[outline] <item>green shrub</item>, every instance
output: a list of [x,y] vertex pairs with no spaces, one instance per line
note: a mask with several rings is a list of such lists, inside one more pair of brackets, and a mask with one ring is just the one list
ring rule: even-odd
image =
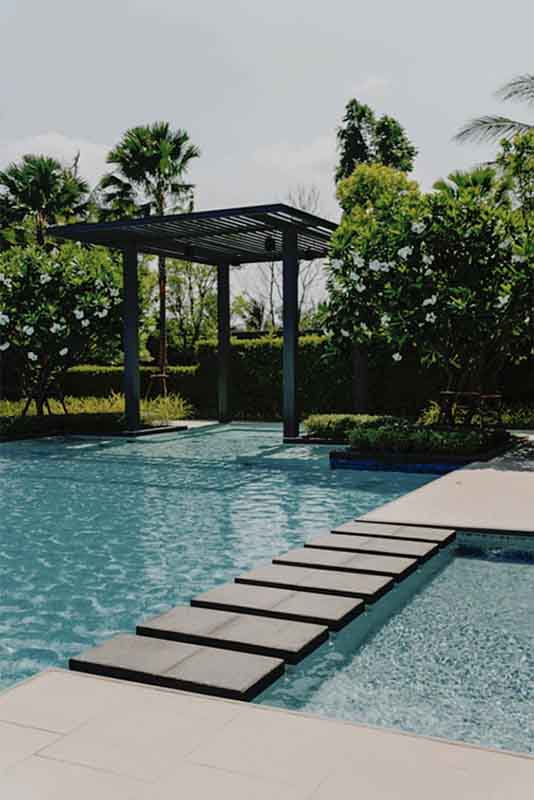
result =
[[[83,365],[70,369],[62,381],[63,392],[72,397],[108,397],[114,393],[121,393],[123,389],[123,365],[111,366]],[[193,393],[191,389],[198,371],[198,365],[191,366],[174,366],[168,368],[167,387],[169,394],[181,395],[188,398]],[[158,372],[157,367],[148,367],[142,366],[140,370],[142,397],[146,394],[149,384],[150,375]],[[154,394],[159,387],[154,387]]]
[[322,439],[327,439],[333,441],[347,441],[350,433],[354,428],[358,427],[371,428],[386,424],[394,425],[403,423],[403,419],[380,415],[354,414],[312,414],[304,420],[304,425],[308,433]]
[[378,428],[361,427],[353,428],[349,434],[349,444],[351,449],[363,452],[406,454],[451,455],[475,455],[511,442],[511,436],[503,429],[485,430],[437,430],[430,428],[386,425]]
[[[502,409],[501,416],[504,425],[513,428],[534,428],[534,404],[504,404]],[[435,401],[431,401],[423,411],[419,417],[418,422],[424,425],[434,425],[438,423],[440,412],[439,404]],[[475,414],[472,419],[472,424],[475,426],[480,424],[480,418],[478,414]]]

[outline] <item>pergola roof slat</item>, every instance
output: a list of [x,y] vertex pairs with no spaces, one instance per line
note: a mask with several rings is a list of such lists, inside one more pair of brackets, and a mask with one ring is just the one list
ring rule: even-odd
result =
[[203,263],[237,262],[242,264],[274,261],[282,259],[283,231],[294,230],[297,234],[298,257],[302,259],[319,258],[327,255],[329,239],[336,227],[334,223],[304,211],[280,203],[274,204],[133,219],[104,223],[85,223],[49,228],[50,234],[59,238],[70,239],[120,249],[134,244],[140,252],[177,258]]

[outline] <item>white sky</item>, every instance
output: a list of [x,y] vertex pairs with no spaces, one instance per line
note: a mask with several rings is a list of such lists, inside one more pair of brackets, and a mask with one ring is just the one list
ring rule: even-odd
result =
[[499,3],[488,0],[330,0],[194,0],[0,0],[0,168],[26,152],[44,152],[69,160],[79,149],[82,174],[93,182],[103,173],[106,152],[129,126],[164,119],[187,130],[203,152],[191,171],[191,178],[197,185],[197,209],[282,200],[295,185],[316,183],[321,193],[321,213],[336,220],[339,214],[334,195],[335,133],[348,98],[354,96],[398,118],[419,150],[415,174],[425,188],[454,169],[468,167],[490,156],[493,148],[457,145],[451,138],[466,119],[481,113],[502,112],[529,117],[523,108],[499,104],[492,96],[493,90],[518,73],[534,71],[532,44],[534,5],[523,0]]

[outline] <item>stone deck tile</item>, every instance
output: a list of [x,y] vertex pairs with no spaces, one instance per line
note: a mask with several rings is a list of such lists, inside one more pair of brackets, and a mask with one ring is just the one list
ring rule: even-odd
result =
[[266,586],[277,588],[286,588],[290,590],[312,592],[329,595],[338,595],[363,599],[367,602],[373,602],[394,586],[393,582],[389,576],[321,570],[273,564],[257,568],[237,577],[235,581],[239,584]]
[[170,688],[192,691],[240,700],[250,700],[262,691],[283,674],[284,665],[282,660],[261,656],[146,637],[122,634],[71,659],[68,666],[73,670]]
[[330,596],[298,591],[293,591],[262,586],[229,583],[208,591],[192,599],[191,604],[194,607],[213,608],[232,612],[271,617],[315,624],[324,625],[333,630],[339,630],[364,611],[364,601],[345,597]]
[[273,563],[290,566],[311,567],[315,569],[334,570],[355,573],[364,573],[384,575],[400,579],[411,573],[417,567],[418,561],[414,559],[383,555],[376,555],[361,553],[352,554],[345,551],[325,550],[308,547],[302,547],[290,551],[273,559]]
[[[160,800],[185,796],[190,800],[207,800],[212,796],[225,800],[343,800],[347,798],[410,800],[531,800],[534,781],[534,758],[314,717],[292,712],[134,684],[82,674],[55,670],[40,674],[0,695],[0,718],[6,708],[28,743],[24,750],[31,753],[36,745],[35,731],[27,726],[30,699],[34,717],[53,725],[60,719],[78,719],[77,727],[14,764],[0,770],[0,797],[12,800]],[[68,706],[68,713],[58,714],[54,706]],[[63,682],[66,690],[64,697],[59,689]],[[117,700],[110,704],[110,690]],[[53,687],[52,703],[48,688]]]
[[143,635],[263,655],[284,659],[290,663],[297,663],[321,644],[328,638],[328,629],[324,626],[315,625],[299,622],[225,612],[219,610],[179,606],[157,617],[151,619],[137,626],[137,633]]
[[396,539],[403,539],[435,543],[443,547],[455,539],[456,533],[454,529],[435,528],[431,527],[365,522],[355,520],[335,527],[332,532],[346,534],[356,534]]
[[328,533],[317,536],[305,543],[305,547],[333,550],[341,550],[379,555],[392,555],[413,558],[424,561],[438,552],[438,545],[430,543],[391,539],[351,534]]

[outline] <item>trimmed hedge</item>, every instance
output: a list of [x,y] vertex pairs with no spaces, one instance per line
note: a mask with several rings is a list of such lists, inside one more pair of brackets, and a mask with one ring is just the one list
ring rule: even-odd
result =
[[[69,370],[62,382],[62,387],[65,394],[75,397],[107,397],[114,393],[123,393],[123,366],[82,365]],[[169,394],[177,394],[187,397],[192,393],[199,365],[183,367],[169,367],[168,374],[167,387]],[[150,375],[159,371],[154,367],[141,367],[141,392],[144,397],[148,388]],[[156,386],[151,394],[156,394]]]
[[368,453],[422,454],[446,456],[468,456],[486,452],[511,442],[511,436],[505,430],[499,429],[488,430],[450,431],[437,430],[429,428],[385,425],[377,428],[355,427],[349,434],[349,445],[352,450]]
[[309,434],[318,438],[329,440],[333,442],[346,442],[352,430],[357,427],[374,428],[388,423],[393,424],[399,419],[393,417],[382,415],[350,414],[314,414],[306,418],[303,423]]

